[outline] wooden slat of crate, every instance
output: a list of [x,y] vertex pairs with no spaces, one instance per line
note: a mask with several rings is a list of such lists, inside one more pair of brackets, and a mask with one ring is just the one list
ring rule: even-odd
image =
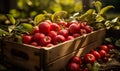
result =
[[66,66],[72,56],[77,55],[78,56],[82,56],[89,52],[90,52],[90,50],[99,46],[100,44],[101,46],[102,41],[100,40],[95,42],[94,42],[88,45],[83,47],[78,50],[75,51],[71,53],[56,60],[46,65],[44,65],[44,70],[47,71],[63,71],[65,70],[61,70],[67,67]]
[[85,46],[90,43],[95,42],[95,41],[103,39],[105,37],[106,31],[105,29],[99,29],[99,30],[92,32],[86,35],[85,36],[84,40],[82,41],[85,43],[82,43],[81,47]]
[[[3,44],[4,51],[3,49],[4,55],[4,60],[18,66],[22,67],[31,71],[37,71],[37,69],[41,69],[42,67],[42,56],[43,58],[42,53],[42,48],[41,50],[37,48],[30,46],[17,43],[10,42],[6,41],[4,41],[4,46]],[[20,53],[24,55],[24,57],[20,57],[23,56],[18,54]],[[14,53],[12,52],[16,53],[15,55],[11,53]],[[17,54],[17,57],[16,55]]]
[[60,44],[50,48],[46,48],[44,51],[44,60],[45,64],[48,64],[52,62],[57,59],[61,58],[61,57],[66,55],[76,50],[80,49],[80,48],[85,46],[96,41],[101,40],[105,37],[105,29],[101,29],[97,31],[95,31],[93,32],[84,36],[79,37],[74,40],[73,40],[63,43]]

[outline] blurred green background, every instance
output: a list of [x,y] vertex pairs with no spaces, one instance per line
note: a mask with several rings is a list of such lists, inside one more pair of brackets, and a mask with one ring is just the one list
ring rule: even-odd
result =
[[33,17],[38,14],[40,13],[44,13],[42,12],[45,11],[52,13],[58,11],[64,10],[68,12],[69,13],[79,12],[83,10],[82,4],[81,0],[17,0],[11,1],[13,0],[9,1],[11,0],[1,0],[0,5],[2,6],[1,9],[2,10],[1,13],[8,13],[12,14],[15,18],[20,18]]
[[[43,13],[43,9],[44,10],[48,12],[52,13],[56,11],[66,10],[69,13],[79,12],[83,11],[83,8],[85,8],[82,6],[87,6],[87,7],[85,7],[86,8],[91,8],[89,7],[88,6],[90,6],[92,5],[89,5],[91,1],[92,2],[97,0],[0,0],[0,13],[3,14],[9,13],[13,14],[14,17],[19,18],[33,17],[38,14],[41,13]],[[114,13],[114,14],[118,13],[119,15],[120,11],[120,0],[98,0],[101,1],[103,4],[103,6],[110,5],[116,6],[114,7],[116,8],[109,13]],[[84,5],[82,2],[82,1],[86,3]]]

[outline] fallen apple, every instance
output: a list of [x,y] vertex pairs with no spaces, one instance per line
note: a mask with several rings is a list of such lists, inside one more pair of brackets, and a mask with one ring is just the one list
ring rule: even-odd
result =
[[74,63],[71,63],[69,64],[67,69],[69,69],[66,71],[80,71],[80,66],[76,63],[72,62]]
[[94,63],[96,60],[95,56],[93,54],[89,53],[85,54],[84,58],[87,64],[88,63]]

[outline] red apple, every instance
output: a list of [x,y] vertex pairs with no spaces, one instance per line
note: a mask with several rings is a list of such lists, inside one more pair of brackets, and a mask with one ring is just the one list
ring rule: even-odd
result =
[[109,44],[106,46],[110,49],[114,49],[115,48],[113,44]]
[[48,37],[49,35],[52,39],[57,36],[57,32],[53,31],[51,31],[48,33]]
[[77,24],[78,26],[79,22],[75,20],[74,20],[72,21],[71,21],[67,23],[67,27],[68,27],[72,24]]
[[36,46],[39,44],[36,42],[32,42],[31,45]]
[[109,51],[109,47],[108,49],[107,45],[102,45],[98,47],[100,48],[98,49],[105,50],[107,53]]
[[47,47],[51,47],[55,45],[52,44],[51,43],[47,44]]
[[74,37],[69,35],[66,40],[70,40],[74,39]]
[[52,22],[50,20],[46,20],[43,22],[46,22],[50,24],[51,26]]
[[40,45],[36,46],[39,48],[42,48],[42,46]]
[[87,33],[85,29],[80,29],[79,32],[80,35],[86,34]]
[[57,31],[56,32],[60,31],[60,26],[58,24],[54,23],[51,24],[51,29],[49,30],[53,31]]
[[104,57],[101,59],[105,62],[107,62],[109,58],[108,57]]
[[76,33],[72,35],[74,38],[79,37],[81,35],[77,33]]
[[92,53],[94,55],[97,60],[101,58],[101,55],[99,54],[100,53],[94,50],[90,53]]
[[35,33],[33,36],[33,41],[37,42],[38,43],[41,41],[39,40],[45,36],[43,33]]
[[80,26],[76,24],[72,24],[69,26],[69,30],[70,34],[73,34],[78,33],[78,32],[80,28],[78,27]]
[[49,23],[45,22],[41,22],[39,25],[39,31],[42,33],[47,34],[50,30],[51,27]]
[[82,70],[83,71],[89,71],[89,69],[87,67]]
[[56,23],[62,28],[65,28],[67,26],[67,22],[63,21],[60,21]]
[[85,29],[87,33],[89,33],[93,31],[93,28],[91,26],[87,25],[83,28]]
[[66,41],[65,37],[61,35],[57,35],[54,39],[53,42],[54,40],[54,44],[56,44]]
[[68,70],[66,71],[80,71],[80,66],[78,64],[74,63],[70,63],[69,65],[68,63],[68,69],[67,67]]
[[87,24],[87,22],[83,22],[81,23],[80,24],[80,28],[83,29],[84,29]]
[[102,58],[106,56],[107,54],[105,50],[100,50],[98,51]]
[[40,45],[45,46],[46,46],[46,45],[51,43],[51,37],[49,36],[44,36],[44,37],[40,39]]
[[89,53],[88,53],[86,54],[85,54],[84,58],[86,63],[94,63],[96,60],[95,56],[93,54]]
[[64,28],[69,31],[69,28],[68,27]]
[[83,63],[82,62],[80,57],[75,55],[75,56],[72,57],[70,61],[70,62],[74,63],[73,62],[78,64],[79,66]]
[[30,44],[32,41],[32,36],[28,35],[23,35],[22,38],[22,42],[26,44]]
[[68,30],[64,29],[60,30],[60,32],[59,30],[58,35],[62,35],[66,38],[67,38],[69,34]]

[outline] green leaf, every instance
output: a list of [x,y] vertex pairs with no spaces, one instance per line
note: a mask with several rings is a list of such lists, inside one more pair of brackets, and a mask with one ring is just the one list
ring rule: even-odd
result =
[[94,28],[97,29],[105,28],[104,23],[98,22],[99,23],[95,23]]
[[91,71],[92,69],[92,64],[88,63],[86,65],[89,70]]
[[93,3],[98,13],[100,12],[102,5],[103,4],[99,1],[97,1]]
[[102,15],[97,15],[96,18],[96,22],[101,22],[105,20],[104,17],[100,16]]
[[23,23],[22,25],[25,30],[29,32],[33,30],[33,26],[31,24],[27,23]]
[[33,17],[38,14],[37,13],[36,11],[31,11],[30,14],[31,17]]
[[66,17],[67,16],[67,12],[65,11],[59,11],[55,12],[52,16],[52,21],[55,21]]
[[10,25],[12,26],[8,26],[8,31],[11,32],[14,30],[16,26],[14,25]]
[[104,24],[107,30],[108,29],[109,29],[113,26],[110,21],[106,21]]
[[18,0],[17,5],[19,9],[24,9],[26,4],[26,0]]
[[22,39],[21,35],[16,35],[17,42],[22,43]]
[[52,14],[47,12],[47,11],[44,10],[43,12],[44,12],[45,19],[51,20]]
[[92,71],[99,71],[100,65],[98,62],[96,62],[93,64]]
[[8,12],[15,18],[18,18],[20,15],[20,11],[19,11],[16,9],[12,9]]
[[8,32],[1,29],[0,30],[0,36],[5,35],[9,35],[9,33]]
[[104,14],[110,9],[115,7],[111,5],[110,5],[108,6],[107,6],[101,9],[102,10],[98,13],[100,14]]
[[113,19],[112,22],[115,23],[119,22],[120,17],[119,19],[119,17],[117,17]]
[[79,19],[82,20],[93,14],[95,11],[94,9],[89,9],[88,11],[80,16]]
[[16,22],[15,18],[10,14],[7,14],[7,16],[11,23],[14,25]]
[[20,25],[16,27],[16,30],[22,32],[31,32],[33,30],[33,26],[31,24],[27,23],[21,23]]
[[37,25],[42,21],[46,19],[45,18],[44,14],[40,14],[36,16],[35,16],[34,20],[34,24]]
[[109,37],[108,37],[103,40],[107,43],[112,43],[112,39]]
[[112,27],[114,30],[120,30],[120,26],[116,25]]

